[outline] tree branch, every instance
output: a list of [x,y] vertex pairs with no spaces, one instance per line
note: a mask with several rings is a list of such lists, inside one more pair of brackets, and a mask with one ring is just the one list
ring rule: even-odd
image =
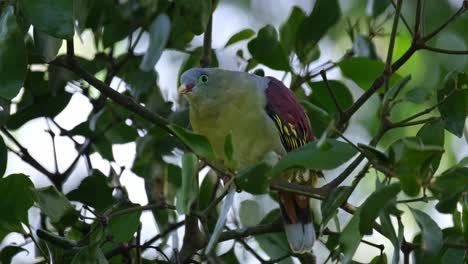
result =
[[425,45],[421,45],[421,49],[422,49],[438,53],[452,55],[468,55],[468,50],[451,50],[438,48],[432,47]]

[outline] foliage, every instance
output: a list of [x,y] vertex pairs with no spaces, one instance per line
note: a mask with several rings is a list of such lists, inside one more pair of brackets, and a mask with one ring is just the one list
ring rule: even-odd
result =
[[[280,221],[280,211],[269,202],[278,199],[275,191],[290,191],[311,197],[321,205],[314,216],[318,238],[326,245],[315,251],[321,263],[327,260],[348,263],[359,258],[358,247],[376,247],[381,253],[367,254],[365,261],[373,263],[401,262],[400,251],[406,264],[411,257],[417,263],[467,263],[468,237],[468,157],[462,157],[453,142],[467,141],[468,92],[467,51],[439,45],[447,38],[458,40],[452,47],[466,47],[467,1],[455,1],[433,4],[428,1],[350,1],[345,11],[336,0],[316,0],[309,11],[295,5],[283,21],[259,14],[261,26],[244,27],[213,48],[211,41],[220,32],[212,31],[228,23],[211,17],[224,5],[236,5],[241,11],[257,18],[247,3],[203,0],[170,1],[54,0],[7,0],[0,3],[0,241],[13,232],[24,236],[24,243],[3,244],[0,250],[0,263],[9,263],[17,254],[25,254],[27,243],[34,243],[39,261],[59,263],[149,263],[148,255],[160,262],[191,261],[236,263],[245,260],[246,253],[263,263],[292,263],[294,258],[304,262],[312,256],[293,254],[289,249]],[[191,67],[222,67],[229,51],[234,51],[240,70],[261,75],[268,73],[283,74],[309,116],[316,140],[282,157],[270,156],[241,171],[234,171],[232,134],[226,135],[224,149],[227,160],[220,162],[207,139],[190,131],[187,102],[167,99],[168,90],[160,88],[157,69],[168,50],[185,58],[172,80]],[[21,140],[28,125],[35,122],[46,122],[55,162],[48,165]],[[289,183],[280,177],[283,172],[298,167],[323,171],[326,181],[320,181],[317,188]],[[121,180],[122,174],[130,172],[144,179],[148,205],[135,204]],[[76,98],[86,101],[92,110],[74,113],[82,122],[73,127],[62,127],[59,116],[70,108]],[[129,144],[136,149],[132,167],[122,167],[116,159],[116,145]],[[141,221],[142,212],[148,210],[154,217],[158,230],[153,238],[142,241],[142,231],[154,222]],[[75,157],[70,164],[63,164],[57,145],[72,143]],[[442,229],[434,211],[452,216],[453,225]],[[87,175],[70,191],[64,192],[74,176],[85,171]],[[98,155],[110,165],[110,171],[100,170],[92,160]],[[14,156],[33,168],[16,174]],[[230,240],[247,252],[240,256],[233,245],[218,248],[219,242]],[[393,256],[384,245],[374,243],[378,232],[394,249]],[[411,238],[405,231],[412,230],[407,219],[417,223],[417,234]],[[359,126],[370,136],[349,137]],[[351,196],[363,195],[361,205],[351,204]],[[251,194],[239,202],[236,188]],[[88,47],[85,52],[73,46],[81,40]],[[175,230],[183,229],[185,234],[180,244]],[[48,179],[46,186],[37,184],[38,175]],[[342,209],[352,215],[349,220],[337,212]],[[35,137],[35,132],[27,131],[27,137]],[[208,174],[198,173],[207,166]],[[203,44],[196,36],[203,35]]]

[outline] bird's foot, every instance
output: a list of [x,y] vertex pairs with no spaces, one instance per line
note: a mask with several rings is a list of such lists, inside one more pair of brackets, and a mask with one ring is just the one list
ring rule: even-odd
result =
[[[225,176],[222,176],[222,180],[224,185],[226,186],[231,179],[231,176],[227,175],[223,175]],[[235,180],[233,183],[236,189],[236,193],[237,191],[238,193],[242,191],[236,183]],[[231,187],[229,186],[227,189],[227,191],[229,191]]]

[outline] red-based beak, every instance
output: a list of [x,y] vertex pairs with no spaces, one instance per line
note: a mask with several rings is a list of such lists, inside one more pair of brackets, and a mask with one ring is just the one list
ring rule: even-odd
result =
[[192,90],[194,86],[193,84],[188,84],[186,85],[181,85],[178,90],[180,94],[184,94],[192,91]]

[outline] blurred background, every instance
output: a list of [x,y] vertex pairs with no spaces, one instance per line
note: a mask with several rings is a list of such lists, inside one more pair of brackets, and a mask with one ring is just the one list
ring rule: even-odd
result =
[[[243,41],[230,46],[224,47],[230,37],[241,30],[249,28],[257,31],[269,23],[278,29],[287,19],[293,7],[298,6],[309,14],[315,1],[299,0],[241,0],[235,1],[221,0],[214,14],[213,21],[213,47],[221,68],[233,70],[243,70],[247,63],[237,56],[239,49],[248,55],[247,41]],[[402,77],[411,74],[412,79],[403,92],[408,92],[417,87],[423,87],[427,94],[421,96],[430,98],[447,73],[455,70],[466,71],[468,66],[468,56],[437,54],[419,50],[398,72]],[[353,45],[347,31],[349,23],[359,25],[355,28],[363,34],[368,34],[368,11],[371,1],[363,0],[340,0],[343,16],[340,21],[319,44],[321,57],[313,63],[311,69],[330,61],[338,61]],[[116,162],[109,162],[97,153],[91,155],[91,165],[107,175],[112,166],[117,172],[122,170],[121,182],[127,190],[131,201],[143,205],[148,203],[143,179],[131,172],[136,152],[136,146],[133,142],[125,144],[114,144],[111,149]],[[46,131],[50,126],[43,117],[29,121],[13,133],[22,145],[27,147],[30,154],[48,169],[53,170],[54,166],[53,150],[50,136]],[[156,66],[159,86],[165,99],[174,102],[174,109],[178,108],[177,84],[181,66],[187,59],[189,55],[178,50],[165,50]],[[344,134],[355,143],[367,143],[376,132],[379,99],[375,96],[352,119]],[[64,128],[70,130],[87,119],[93,107],[87,98],[79,93],[75,93],[67,106],[54,120]],[[449,49],[460,50],[468,50],[468,16],[464,16],[445,30],[433,40],[433,46]],[[425,32],[429,32],[451,15],[462,4],[462,0],[426,0],[424,22]],[[467,136],[458,138],[446,132],[445,152],[438,172],[443,171],[468,155]],[[46,186],[51,184],[46,177],[25,163],[16,155],[9,153],[6,175],[14,173],[23,173],[30,175],[36,187]],[[73,142],[66,137],[56,137],[59,170],[65,170],[77,155]],[[93,59],[96,53],[92,32],[86,29],[81,37],[75,36],[74,41],[76,54],[85,58]],[[359,206],[375,188],[375,178],[377,173],[372,170],[361,183],[348,202]],[[384,59],[386,55],[392,19],[379,19],[383,24],[381,32],[373,38],[378,56]],[[433,216],[441,228],[453,225],[451,216],[438,213],[434,208],[435,202],[410,204],[414,207],[421,209]],[[426,104],[403,103],[392,112],[392,117],[399,120],[434,103],[428,99]],[[419,126],[393,130],[384,137],[378,147],[384,150],[396,139],[405,136],[415,135]],[[85,161],[80,159],[77,168],[62,189],[66,193],[74,189],[88,173]],[[141,217],[143,224],[142,241],[147,240],[157,234],[158,230],[151,212],[144,212]],[[396,40],[394,59],[398,57],[410,46],[411,36],[401,25]],[[329,79],[342,80],[351,90],[355,100],[363,91],[352,81],[344,77],[337,67],[327,73]],[[380,252],[376,248],[361,244],[354,259],[361,262],[368,262]],[[410,214],[404,214],[405,236],[410,241],[419,230]],[[277,206],[272,199],[265,195],[256,198],[260,207],[261,217]],[[387,255],[391,257],[393,249],[390,242],[378,233],[364,238],[378,244],[384,244]],[[239,205],[241,201],[253,197],[249,194],[242,193],[236,196],[236,201],[229,217],[231,222],[239,218]],[[257,66],[265,71],[266,75],[274,76],[289,85],[292,77],[263,66]],[[414,18],[414,1],[404,1],[403,13],[412,26]],[[322,263],[329,255],[322,243],[317,243],[315,247],[318,263]],[[149,35],[145,32],[135,49],[136,54],[143,54],[148,46]],[[235,249],[237,257],[248,263],[255,263],[255,259],[240,247]],[[330,181],[344,169],[345,165],[331,171],[326,171],[321,184]],[[21,253],[14,258],[14,263],[26,263],[31,261],[33,254]],[[2,242],[3,246],[13,241],[20,244],[24,241],[21,235],[11,234]],[[128,46],[128,38],[117,43],[115,53],[125,52]],[[194,37],[190,45],[193,49],[203,45],[203,35]],[[351,218],[348,214],[340,210],[339,217],[343,226]],[[38,217],[38,211],[32,207],[29,212],[32,225]],[[180,164],[180,156],[175,153],[166,160],[176,164]],[[111,86],[118,89],[119,81],[116,77]],[[151,258],[156,258],[156,253],[148,251],[146,255]],[[390,6],[384,14],[392,14],[395,10]],[[227,241],[220,251],[233,243]],[[57,135],[61,132],[51,125],[52,129]],[[179,242],[182,241],[183,233],[179,232]],[[408,211],[408,207],[401,206],[400,210]],[[349,184],[354,178],[350,177],[345,184]],[[252,245],[258,249],[255,241],[251,240]],[[65,44],[60,52],[65,54]],[[261,251],[259,255],[267,257]],[[33,245],[28,249],[33,252]],[[172,239],[168,243],[175,243]],[[320,76],[315,80],[321,80]]]

